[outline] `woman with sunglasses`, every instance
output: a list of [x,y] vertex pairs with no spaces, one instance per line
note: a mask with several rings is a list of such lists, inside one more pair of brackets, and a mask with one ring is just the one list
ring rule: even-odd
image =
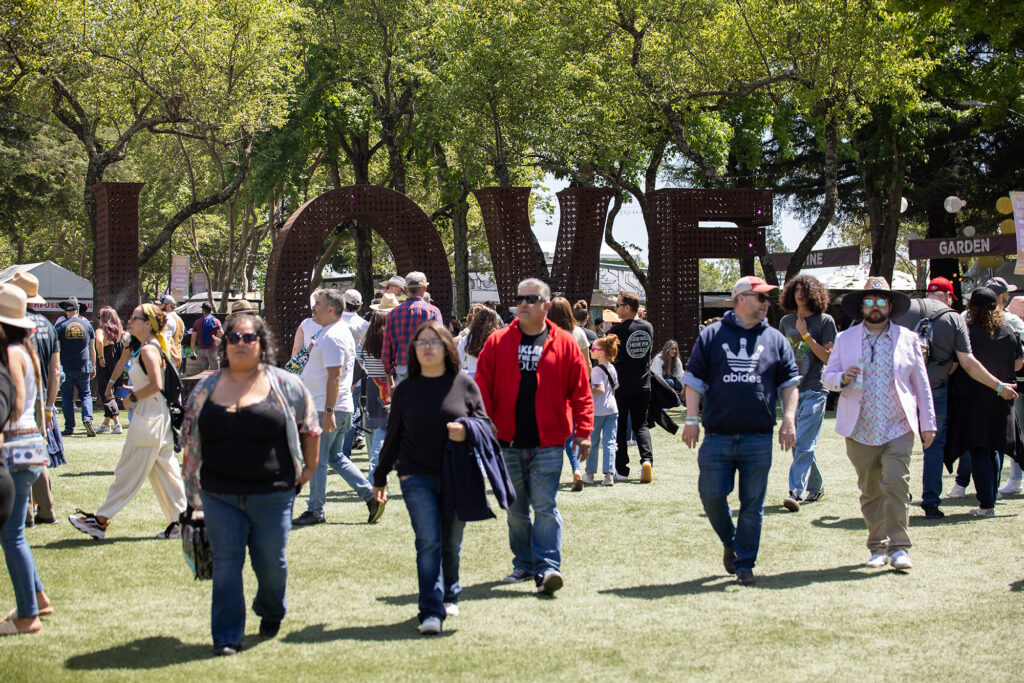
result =
[[87,513],[80,509],[67,519],[76,529],[96,539],[103,539],[110,519],[138,493],[147,478],[151,483],[168,525],[157,537],[167,539],[179,538],[179,516],[185,509],[185,496],[180,473],[180,467],[175,456],[170,414],[163,390],[165,359],[169,359],[169,351],[163,329],[166,323],[166,314],[155,305],[147,303],[135,308],[128,322],[128,330],[132,337],[130,347],[133,351],[127,365],[133,390],[128,399],[133,403],[132,414],[120,459],[115,469],[115,478],[105,501],[95,513]]
[[287,564],[285,554],[294,497],[315,471],[318,459],[320,426],[313,399],[299,377],[270,364],[276,353],[267,325],[259,316],[241,312],[228,318],[220,345],[220,370],[199,382],[188,399],[182,431],[184,456],[183,472],[189,504],[204,515],[213,561],[212,612],[212,636],[215,655],[233,655],[242,648],[246,616],[242,574],[247,548],[258,584],[252,610],[261,618],[259,633],[266,638],[276,636],[286,611]]
[[397,462],[400,485],[416,538],[420,633],[435,636],[446,616],[458,616],[460,552],[465,522],[458,519],[446,520],[442,508],[442,463],[448,440],[465,441],[467,428],[454,420],[463,417],[487,418],[481,394],[473,379],[461,371],[453,338],[443,324],[427,320],[413,335],[408,352],[408,377],[395,388],[386,436],[374,477],[374,496],[381,505],[387,501],[387,476]]

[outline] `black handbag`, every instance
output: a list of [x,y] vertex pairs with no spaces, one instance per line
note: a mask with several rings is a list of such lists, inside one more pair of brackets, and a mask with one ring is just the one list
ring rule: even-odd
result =
[[189,505],[179,518],[180,526],[180,536],[186,563],[192,572],[196,580],[212,580],[213,563],[211,550],[204,519],[192,519],[193,508]]

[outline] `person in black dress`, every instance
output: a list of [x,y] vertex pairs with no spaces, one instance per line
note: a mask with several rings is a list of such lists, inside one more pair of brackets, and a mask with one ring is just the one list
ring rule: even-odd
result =
[[1014,385],[1016,371],[1024,365],[1020,340],[997,308],[997,298],[994,292],[986,288],[980,288],[972,292],[968,306],[968,329],[973,353],[985,368],[1001,382],[995,391],[971,378],[961,367],[957,369],[950,381],[949,408],[944,459],[948,469],[964,452],[970,452],[975,486],[979,507],[969,512],[975,517],[993,517],[999,468],[996,454],[1001,453],[1024,463],[1021,427],[1015,418],[1012,401],[1003,400],[999,395],[1005,385]]
[[422,323],[413,336],[409,350],[409,376],[395,388],[386,436],[374,477],[374,495],[381,505],[387,501],[387,476],[396,463],[402,492],[416,538],[420,632],[424,635],[439,634],[444,618],[458,615],[460,553],[465,522],[458,519],[445,520],[442,510],[442,462],[448,440],[463,441],[467,438],[466,428],[455,420],[461,417],[487,418],[481,394],[475,382],[461,371],[455,344],[450,332],[436,320]]

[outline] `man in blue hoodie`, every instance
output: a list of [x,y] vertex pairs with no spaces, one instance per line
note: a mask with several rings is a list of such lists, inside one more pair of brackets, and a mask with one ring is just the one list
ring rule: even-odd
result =
[[[765,497],[772,456],[772,435],[776,421],[776,400],[781,393],[784,415],[779,432],[779,445],[786,451],[795,444],[795,422],[800,376],[790,344],[780,332],[766,323],[771,298],[780,291],[760,278],[751,276],[740,278],[731,290],[735,309],[702,331],[691,351],[685,374],[687,416],[681,438],[691,449],[698,444],[701,419],[699,411],[702,398],[705,437],[698,454],[699,477],[698,488],[704,509],[724,547],[723,562],[727,572],[736,574],[738,584],[747,586],[754,583],[753,567],[758,553]],[[739,475],[740,509],[737,524],[733,521],[727,498],[734,488],[736,471]]]

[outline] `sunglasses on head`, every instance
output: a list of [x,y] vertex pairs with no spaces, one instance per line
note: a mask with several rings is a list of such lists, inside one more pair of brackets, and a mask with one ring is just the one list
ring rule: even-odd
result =
[[874,307],[879,308],[884,308],[888,307],[890,302],[887,298],[869,298],[871,297],[862,299],[862,306],[866,308],[870,308]]
[[228,332],[226,337],[229,344],[237,344],[242,342],[249,344],[257,342],[259,337],[256,333],[250,333]]
[[749,297],[757,296],[759,303],[763,303],[769,301],[770,299],[766,294],[760,293],[748,292],[744,292],[742,296],[751,296]]
[[543,297],[539,295],[535,294],[531,294],[527,295],[515,295],[514,301],[517,305],[522,303],[535,304],[539,302],[545,302],[548,300]]

